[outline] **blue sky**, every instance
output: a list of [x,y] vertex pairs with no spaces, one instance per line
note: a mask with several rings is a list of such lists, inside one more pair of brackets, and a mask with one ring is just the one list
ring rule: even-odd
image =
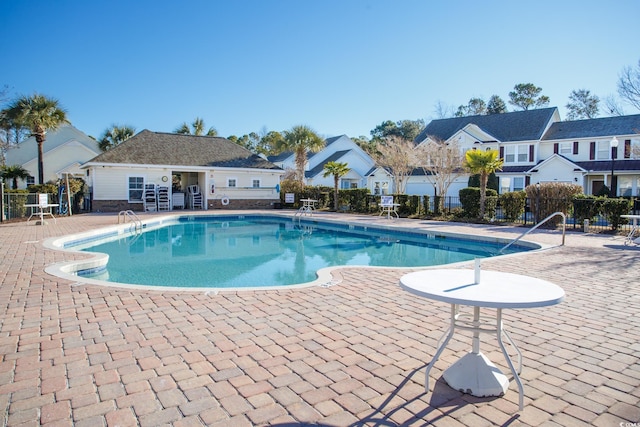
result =
[[[434,119],[437,102],[456,107],[478,96],[486,100],[495,93],[507,101],[509,93],[517,83],[535,83],[559,110],[563,119],[570,91],[583,88],[602,98],[615,93],[619,72],[626,66],[635,66],[640,58],[637,18],[640,14],[639,0],[579,1],[364,0],[235,0],[231,1],[3,0],[0,4],[0,37],[3,56],[0,85],[9,85],[10,97],[38,92],[60,100],[74,126],[97,138],[112,124],[131,125],[140,130],[171,132],[182,123],[201,117],[222,136],[285,130],[302,123],[310,126],[323,136],[370,136],[370,131],[385,120]],[[625,105],[626,114],[639,114],[631,106]]]

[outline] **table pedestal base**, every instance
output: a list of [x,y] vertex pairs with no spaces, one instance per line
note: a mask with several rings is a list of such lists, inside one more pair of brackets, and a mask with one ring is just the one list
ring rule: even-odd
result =
[[505,394],[509,385],[509,381],[505,375],[482,353],[468,353],[448,368],[443,374],[444,379],[450,387],[457,390],[477,397],[500,396]]

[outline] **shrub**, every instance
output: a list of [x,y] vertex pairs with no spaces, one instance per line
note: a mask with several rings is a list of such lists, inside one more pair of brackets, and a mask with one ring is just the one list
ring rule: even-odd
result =
[[623,220],[620,215],[628,214],[631,209],[632,205],[632,201],[628,199],[620,198],[607,198],[603,200],[602,209],[602,213],[607,219],[611,225],[614,231],[618,229]]
[[426,215],[430,214],[430,196],[426,195],[423,195],[422,198],[422,212],[425,216]]
[[518,219],[525,212],[526,198],[526,192],[522,191],[515,191],[513,192],[509,192],[499,195],[499,201],[501,206],[506,220],[509,221],[514,221]]
[[[480,188],[470,187],[459,190],[460,201],[465,216],[469,218],[479,218],[480,214]],[[485,218],[494,218],[496,211],[498,198],[495,190],[487,188],[486,190],[485,211]]]
[[27,204],[29,191],[25,189],[8,189],[3,193],[12,195],[8,198],[9,202],[8,206],[9,212],[13,212],[15,217],[22,217],[26,215],[27,209],[25,206]]
[[296,197],[294,204],[297,206],[300,196],[298,196],[302,193],[303,187],[298,180],[285,179],[280,182],[280,198],[282,203],[285,204],[285,197],[287,193],[295,193]]
[[[573,196],[583,193],[581,185],[561,183],[538,183],[540,184],[530,185],[525,188],[525,191],[529,200],[531,211],[539,222],[555,212],[562,212],[568,216],[573,206]],[[548,221],[549,225],[555,227],[561,222],[561,218],[557,216],[552,218]]]
[[[354,212],[363,213],[367,213],[368,209],[368,202],[369,190],[365,188],[360,188],[358,189],[343,189],[339,190],[339,206],[348,206],[350,211]],[[331,193],[331,200],[333,197],[333,193]],[[333,204],[329,205],[333,207]]]
[[333,209],[333,195],[334,191],[333,187],[323,186],[305,186],[299,194],[297,200],[299,206],[299,200],[307,198],[317,200],[316,208],[321,209],[329,207]]
[[573,197],[573,215],[577,222],[583,223],[585,219],[589,219],[591,221],[602,212],[603,203],[605,199],[601,197],[589,195],[579,194]]
[[[492,189],[497,192],[499,189],[499,180],[495,172],[489,173],[487,184],[487,189]],[[470,176],[468,180],[468,187],[480,187],[480,174],[476,174]]]

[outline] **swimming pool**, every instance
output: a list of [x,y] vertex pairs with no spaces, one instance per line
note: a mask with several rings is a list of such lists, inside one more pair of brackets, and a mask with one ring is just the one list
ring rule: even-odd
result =
[[[417,267],[448,264],[498,255],[500,250],[507,242],[464,238],[460,236],[420,232],[404,228],[396,229],[371,225],[321,221],[316,219],[294,219],[273,215],[187,215],[173,217],[156,223],[148,222],[143,233],[120,229],[70,237],[56,243],[66,249],[96,253],[96,260],[67,270],[81,279],[95,279],[117,284],[180,288],[247,288],[292,286],[325,280],[322,284],[331,284],[327,276],[318,277],[318,271],[336,266]],[[539,248],[526,243],[511,246],[507,253],[519,252]]]

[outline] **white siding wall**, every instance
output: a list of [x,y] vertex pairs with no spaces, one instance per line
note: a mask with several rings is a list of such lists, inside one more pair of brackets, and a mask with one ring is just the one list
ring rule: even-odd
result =
[[[276,199],[279,195],[275,187],[279,185],[281,173],[272,171],[236,169],[222,170],[218,170],[207,173],[206,194],[207,199],[216,199],[225,196],[231,199],[235,198],[240,199]],[[234,179],[236,183],[236,187],[228,187],[229,179]],[[253,180],[260,180],[260,188],[253,188]],[[212,185],[215,185],[215,192],[212,192]]]
[[577,184],[582,184],[582,174],[578,172],[574,172],[573,169],[568,167],[568,163],[559,158],[555,158],[543,163],[545,164],[538,169],[538,173],[534,177],[535,182],[531,181],[533,185],[536,182],[553,182]]
[[[69,167],[74,164],[81,164],[94,157],[97,154],[86,147],[86,146],[76,141],[71,141],[66,144],[44,153],[43,157],[44,177],[44,183],[51,181],[55,181],[62,177],[58,174],[63,171],[84,176],[85,172],[77,167]],[[35,179],[38,184],[38,162],[36,157],[22,165]],[[26,188],[26,181],[19,181],[19,188]]]
[[[423,176],[417,177],[410,177],[406,189],[406,193],[410,195],[427,195],[431,197],[435,196],[435,187],[427,178]],[[459,190],[468,186],[468,175],[455,179],[451,184],[446,195],[448,197],[459,197]]]
[[[197,184],[200,185],[201,191],[207,199],[216,199],[224,195],[230,198],[253,199],[272,199],[278,197],[276,188],[280,180],[280,172],[256,170],[230,169],[211,171],[207,173],[199,171]],[[171,186],[171,178],[172,170],[160,169],[109,167],[93,167],[91,171],[91,181],[94,191],[95,200],[128,200],[128,181],[130,176],[144,177],[145,183],[153,183],[160,185]],[[231,177],[236,180],[236,188],[228,188],[228,181]],[[260,188],[252,188],[254,178],[260,180]],[[176,172],[186,173],[185,170],[176,168]],[[163,176],[169,177],[167,182],[162,181]],[[211,192],[213,183],[215,186],[215,193]],[[189,181],[184,186],[197,183]],[[191,171],[195,179],[197,171]]]
[[168,176],[170,180],[171,173],[161,169],[157,170],[129,168],[99,167],[91,169],[91,183],[95,200],[128,200],[128,187],[129,177],[134,176],[144,178],[145,183],[154,183],[157,185],[171,185],[170,181],[163,183],[161,177]]

